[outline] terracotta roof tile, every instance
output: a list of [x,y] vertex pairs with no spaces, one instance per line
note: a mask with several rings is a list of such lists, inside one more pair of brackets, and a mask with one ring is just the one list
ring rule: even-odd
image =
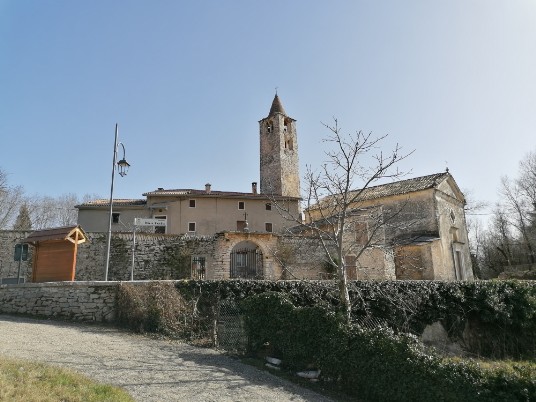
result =
[[[146,199],[113,199],[113,204],[117,206],[146,206]],[[92,200],[75,206],[75,208],[84,207],[96,207],[109,206],[110,204],[109,199],[98,199]]]
[[[221,198],[226,197],[235,198],[248,198],[267,199],[272,197],[266,194],[258,193],[257,194],[251,193],[238,192],[226,191],[219,191],[211,190],[209,194],[206,190],[188,189],[159,189],[154,191],[149,192],[142,194],[145,196],[183,196],[187,195],[201,197],[206,197]],[[280,199],[293,199],[293,197],[287,197],[275,196],[275,198]]]
[[366,188],[361,194],[359,198],[361,200],[367,200],[380,198],[388,196],[404,194],[412,192],[419,191],[435,187],[437,185],[444,179],[449,176],[449,173],[443,172],[415,178],[403,180],[395,182]]

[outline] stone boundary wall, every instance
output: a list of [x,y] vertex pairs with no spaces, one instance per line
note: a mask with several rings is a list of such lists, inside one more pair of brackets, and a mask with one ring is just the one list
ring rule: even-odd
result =
[[[0,278],[16,278],[18,273],[19,263],[14,260],[14,255],[15,245],[24,241],[32,231],[0,230]],[[21,261],[21,278],[24,278],[27,282],[31,280],[32,274],[32,265],[34,248],[30,245],[29,250],[28,261]]]
[[47,283],[31,283],[16,285],[0,285],[0,313],[13,314],[20,314],[43,317],[61,318],[74,321],[80,321],[111,322],[115,319],[116,301],[117,290],[119,282],[51,282]]
[[[254,242],[263,251],[265,279],[273,280],[290,279],[322,279],[326,264],[323,250],[319,242],[312,239],[263,233],[226,232],[208,236],[175,235],[169,234],[137,233],[135,249],[134,276],[135,281],[154,280],[178,280],[191,278],[191,257],[200,257],[205,259],[206,267],[206,279],[220,280],[229,279],[230,273],[230,254],[234,246],[244,241]],[[88,232],[88,241],[78,245],[75,281],[104,281],[106,248],[106,234]],[[131,276],[133,233],[114,232],[111,241],[110,263],[108,277],[108,281],[129,281]],[[13,257],[15,244],[23,241],[32,231],[0,231],[0,278],[13,278],[17,275],[18,263],[13,261]],[[21,263],[21,276],[28,284],[32,278],[32,261],[35,248],[29,245],[29,260]]]

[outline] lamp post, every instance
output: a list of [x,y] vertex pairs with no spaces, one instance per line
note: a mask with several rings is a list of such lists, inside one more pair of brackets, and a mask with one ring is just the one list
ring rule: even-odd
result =
[[[111,187],[110,194],[109,217],[108,233],[107,242],[107,248],[104,280],[108,282],[108,276],[110,256],[111,239],[112,229],[113,203],[113,197],[114,183],[115,171],[117,167],[119,175],[123,177],[127,174],[130,164],[126,161],[125,154],[126,154],[124,144],[120,142],[118,144],[118,124],[116,124],[115,129],[115,137],[114,144],[113,161],[112,170]],[[123,150],[123,158],[119,161],[117,161],[117,150],[119,145],[121,145]]]

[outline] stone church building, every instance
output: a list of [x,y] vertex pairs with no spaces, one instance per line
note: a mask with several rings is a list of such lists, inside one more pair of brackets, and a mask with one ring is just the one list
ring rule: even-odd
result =
[[[132,252],[126,245],[132,236],[135,218],[159,219],[166,224],[152,228],[137,228],[139,241],[135,249],[136,279],[176,279],[184,277],[215,279],[244,278],[271,279],[329,279],[329,268],[320,245],[312,239],[291,233],[298,223],[280,213],[282,208],[294,216],[301,216],[300,181],[296,121],[287,115],[276,93],[267,117],[259,120],[260,162],[260,183],[252,182],[250,192],[221,191],[208,184],[199,189],[157,189],[143,193],[141,199],[117,199],[113,201],[112,228],[115,248],[112,252],[111,279],[128,279],[130,256],[119,257],[118,252],[120,248],[127,254]],[[448,172],[368,188],[355,209],[354,218],[361,228],[368,230],[370,211],[388,216],[397,210],[396,225],[387,225],[376,243],[358,257],[347,255],[350,279],[433,279],[452,280],[469,279],[473,277],[469,252],[464,210],[465,199],[452,177]],[[80,258],[77,279],[100,279],[99,274],[84,266],[84,262],[94,261],[102,248],[100,240],[108,230],[109,214],[109,200],[94,200],[77,206],[78,223],[90,237],[90,244],[79,251],[93,257]],[[354,237],[346,240],[359,243],[364,239]]]

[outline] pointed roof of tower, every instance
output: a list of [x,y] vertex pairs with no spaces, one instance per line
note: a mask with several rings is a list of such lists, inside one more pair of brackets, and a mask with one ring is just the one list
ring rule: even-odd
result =
[[286,113],[280,100],[277,94],[277,92],[272,103],[272,105],[268,116],[271,116],[275,114],[276,113],[280,113],[286,116]]

